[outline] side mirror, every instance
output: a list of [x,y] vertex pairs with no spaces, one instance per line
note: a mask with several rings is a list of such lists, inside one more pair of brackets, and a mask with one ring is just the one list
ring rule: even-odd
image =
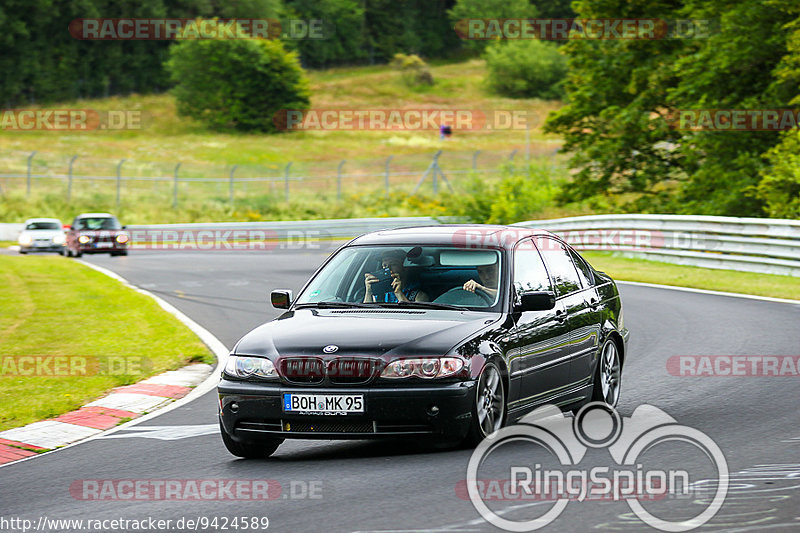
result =
[[535,311],[544,311],[552,309],[555,307],[555,293],[548,291],[527,291],[519,294],[519,302],[515,305],[514,310],[518,312]]
[[290,306],[293,299],[292,291],[283,289],[281,290],[273,290],[271,293],[271,302],[272,306],[278,309],[288,309]]
[[126,225],[122,225],[121,228],[122,230],[123,228],[123,230],[127,228],[127,227]]
[[69,226],[69,230],[75,230],[74,226]]

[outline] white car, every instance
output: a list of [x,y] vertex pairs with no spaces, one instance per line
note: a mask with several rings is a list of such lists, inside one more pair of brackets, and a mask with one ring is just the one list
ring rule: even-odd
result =
[[52,218],[33,218],[26,220],[24,228],[18,238],[19,250],[21,254],[25,254],[29,252],[40,251],[57,252],[63,256],[65,252],[66,235],[60,220]]

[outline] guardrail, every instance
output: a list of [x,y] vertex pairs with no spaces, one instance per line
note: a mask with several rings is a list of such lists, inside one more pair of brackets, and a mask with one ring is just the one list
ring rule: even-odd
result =
[[[560,235],[578,250],[612,251],[628,256],[714,269],[727,269],[763,273],[800,276],[800,221],[793,220],[702,216],[653,215],[600,215],[520,222],[514,226],[544,229]],[[200,223],[184,224],[128,225],[129,230],[237,230],[246,229],[270,231],[279,236],[291,236],[297,232],[321,231],[328,238],[343,239],[378,230],[446,223],[461,222],[457,217],[387,217],[379,218],[261,222]],[[0,240],[15,240],[23,224],[0,224]]]
[[[255,230],[267,231],[277,237],[291,237],[301,232],[315,231],[327,238],[338,239],[348,239],[362,234],[381,230],[446,223],[456,223],[464,220],[457,217],[377,217],[375,218],[286,221],[245,222],[204,223],[128,225],[125,228],[132,231],[145,231],[156,230],[163,231],[176,230],[189,231],[212,230],[216,231]],[[18,223],[0,223],[0,240],[16,241],[25,224]]]
[[800,276],[800,221],[793,220],[705,216],[653,215],[599,215],[548,220],[528,221],[515,224],[519,226],[544,229],[559,235],[579,250],[601,250],[618,252],[622,255],[693,266],[795,276]]

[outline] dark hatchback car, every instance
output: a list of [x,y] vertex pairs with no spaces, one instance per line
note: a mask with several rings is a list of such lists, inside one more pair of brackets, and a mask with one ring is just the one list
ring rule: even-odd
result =
[[240,457],[267,457],[287,438],[358,439],[389,437],[426,438],[446,444],[472,444],[544,404],[554,404],[565,410],[576,410],[591,400],[617,404],[629,333],[623,323],[622,303],[614,280],[593,268],[567,244],[548,232],[501,226],[446,226],[380,231],[354,239],[329,257],[294,300],[290,290],[272,292],[272,305],[287,310],[276,319],[251,331],[236,344],[226,363],[218,386],[221,433],[229,452]]
[[70,257],[79,257],[83,254],[109,253],[113,256],[128,255],[129,236],[125,229],[113,215],[106,213],[85,213],[77,216],[67,232],[66,239],[66,254]]

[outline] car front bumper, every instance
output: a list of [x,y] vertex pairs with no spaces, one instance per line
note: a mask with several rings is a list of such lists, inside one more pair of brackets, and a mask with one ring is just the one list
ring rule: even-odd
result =
[[104,243],[100,243],[92,242],[93,243],[81,244],[78,245],[78,249],[82,254],[105,253],[114,253],[127,251],[128,247],[127,244],[121,244],[113,242],[111,246],[97,246]]
[[35,243],[30,245],[20,245],[20,250],[26,252],[62,252],[66,250],[65,245],[61,244],[52,244],[54,243],[41,244]]
[[[465,436],[470,426],[477,382],[469,381],[441,384],[426,384],[398,386],[330,387],[298,387],[284,384],[241,382],[223,378],[218,385],[220,408],[220,420],[225,431],[235,441],[256,440],[260,438],[339,439],[369,439],[391,437],[430,436],[442,439],[459,439]],[[283,411],[283,393],[326,394],[361,394],[364,398],[364,413],[340,415],[305,415]]]

